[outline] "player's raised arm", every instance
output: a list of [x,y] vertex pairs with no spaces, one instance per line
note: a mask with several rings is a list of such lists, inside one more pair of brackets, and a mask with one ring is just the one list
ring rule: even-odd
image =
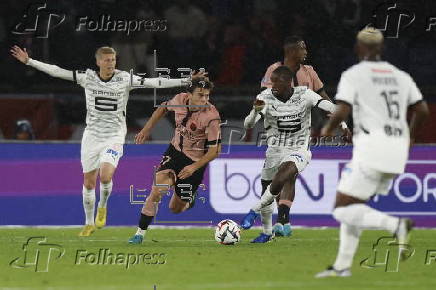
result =
[[[336,127],[340,125],[345,135],[349,138],[351,137],[351,133],[345,121],[348,116],[349,112],[345,116],[341,115],[341,119],[339,121],[338,116],[339,115],[335,115],[340,109],[342,113],[343,112],[342,108],[336,105],[329,100],[316,93],[309,89],[308,91],[310,100],[313,107],[317,107],[325,111],[334,114],[330,118],[329,123],[325,126],[335,126],[330,129],[329,133],[331,134]],[[334,115],[336,119],[333,120]]]
[[34,68],[50,75],[50,76],[59,78],[71,81],[74,81],[73,71],[66,70],[54,65],[47,64],[30,58],[27,52],[26,48],[22,49],[16,45],[11,48],[10,52],[16,59],[25,64],[34,67]]
[[245,118],[244,123],[244,128],[248,129],[253,128],[255,124],[259,121],[264,113],[265,109],[265,103],[263,100],[256,98],[256,99],[253,104],[253,107],[248,116]]
[[160,77],[156,78],[147,78],[141,77],[137,75],[132,75],[131,89],[144,88],[166,88],[179,87],[186,86],[190,84],[191,79],[207,77],[207,73],[202,71],[196,72],[194,71],[190,78],[169,79]]

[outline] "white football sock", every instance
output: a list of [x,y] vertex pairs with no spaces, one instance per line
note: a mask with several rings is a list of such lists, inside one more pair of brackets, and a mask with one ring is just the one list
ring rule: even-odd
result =
[[105,184],[100,182],[100,199],[98,205],[99,208],[106,208],[108,199],[112,191],[113,184],[112,179],[109,183]]
[[275,204],[274,200],[271,204],[261,209],[260,214],[261,212],[261,219],[263,228],[263,232],[268,235],[272,235],[272,215]]
[[137,230],[136,235],[139,235],[144,236],[146,231],[147,230],[142,230],[142,229],[138,227]]
[[339,207],[334,209],[333,214],[334,218],[340,222],[350,225],[359,227],[361,229],[374,229],[387,230],[394,234],[399,224],[400,219],[396,217],[390,216],[382,212],[376,210],[364,204],[353,204],[343,207]]
[[260,201],[253,207],[252,206],[252,210],[256,212],[256,213],[260,213],[261,209],[265,207],[266,206],[268,206],[274,201],[275,197],[275,196],[271,194],[270,189],[270,184],[266,189],[264,193],[261,197]]
[[83,201],[83,205],[85,213],[86,221],[86,225],[94,225],[94,221],[95,201],[96,197],[95,196],[95,189],[88,190],[84,185],[82,191]]
[[341,222],[340,229],[340,240],[338,253],[335,262],[333,266],[335,270],[342,270],[351,268],[353,258],[358,246],[360,235],[362,231],[358,227],[349,225]]

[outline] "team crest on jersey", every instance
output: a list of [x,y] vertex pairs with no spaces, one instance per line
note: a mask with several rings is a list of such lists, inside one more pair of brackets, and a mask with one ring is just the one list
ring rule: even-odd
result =
[[292,103],[301,102],[301,96],[299,95],[295,97],[291,97],[290,102]]
[[192,122],[190,125],[191,132],[192,131],[196,131],[197,129],[197,124],[196,126],[195,122]]

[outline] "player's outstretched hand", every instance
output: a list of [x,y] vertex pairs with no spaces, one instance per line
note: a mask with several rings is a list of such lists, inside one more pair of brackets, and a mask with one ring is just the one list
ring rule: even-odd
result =
[[29,58],[26,48],[24,48],[24,50],[19,47],[15,45],[11,48],[11,50],[10,51],[12,55],[13,56],[18,60],[23,63],[25,64],[28,62]]
[[147,140],[148,140],[150,135],[148,131],[149,130],[145,130],[143,128],[139,133],[135,135],[135,144],[142,144]]
[[194,70],[191,75],[192,80],[193,79],[200,78],[204,78],[208,80],[208,73],[202,70],[200,70],[197,72]]
[[256,112],[258,112],[262,111],[265,105],[265,102],[262,100],[256,99],[253,104],[253,107]]
[[185,167],[179,172],[178,177],[178,178],[183,179],[185,179],[191,176],[197,169],[195,165],[193,164],[192,164]]

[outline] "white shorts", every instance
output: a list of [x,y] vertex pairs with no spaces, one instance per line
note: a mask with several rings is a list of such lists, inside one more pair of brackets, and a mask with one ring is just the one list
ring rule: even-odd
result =
[[123,144],[120,140],[120,137],[109,138],[106,140],[97,139],[97,138],[90,134],[85,130],[82,140],[81,147],[81,161],[83,172],[84,173],[90,172],[96,169],[100,168],[100,164],[106,162],[111,164],[115,167],[117,167],[119,161],[123,154]]
[[337,191],[362,200],[367,200],[373,196],[374,194],[387,195],[392,181],[396,174],[381,172],[367,167],[356,161],[351,161],[343,168],[338,186]]
[[262,180],[272,180],[278,171],[280,165],[285,162],[292,161],[296,166],[299,173],[303,171],[309,163],[311,159],[312,155],[310,151],[306,150],[293,150],[278,148],[268,148],[266,153],[266,157],[262,171],[261,176]]

